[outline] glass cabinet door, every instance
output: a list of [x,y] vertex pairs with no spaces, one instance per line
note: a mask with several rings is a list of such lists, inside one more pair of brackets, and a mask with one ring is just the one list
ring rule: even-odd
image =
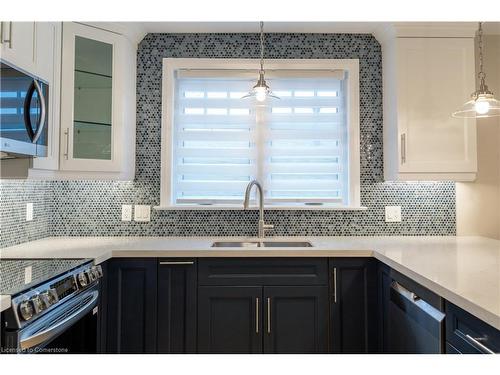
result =
[[121,52],[120,35],[93,27],[75,23],[63,23],[63,45],[61,103],[61,169],[83,171],[118,171],[120,166],[118,142],[122,119],[119,115],[123,108],[118,108],[121,102],[117,98],[121,94],[114,91],[118,86],[120,66],[117,57]]
[[112,109],[113,45],[82,37],[76,35],[75,40],[74,97],[73,141],[73,157],[80,159],[96,159],[111,160]]

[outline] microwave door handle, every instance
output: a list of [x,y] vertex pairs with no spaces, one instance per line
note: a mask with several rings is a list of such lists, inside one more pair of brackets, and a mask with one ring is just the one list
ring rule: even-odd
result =
[[41,110],[39,120],[36,131],[32,140],[32,143],[36,143],[41,135],[44,129],[46,122],[45,123],[46,115],[46,104],[44,95],[39,84],[35,79],[34,81],[34,85],[39,97]]
[[35,80],[33,80],[28,89],[25,97],[23,109],[24,121],[25,127],[29,138],[32,143],[34,143],[34,137],[35,135],[32,127],[31,122],[30,112],[31,102],[35,89]]

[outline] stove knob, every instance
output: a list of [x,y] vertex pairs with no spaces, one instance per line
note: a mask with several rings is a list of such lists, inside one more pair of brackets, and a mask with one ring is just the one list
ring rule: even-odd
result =
[[96,268],[97,272],[99,277],[103,277],[103,273],[101,265],[97,265]]
[[42,311],[46,309],[46,307],[39,295],[34,295],[34,296],[30,298],[30,300],[33,305],[34,309],[37,314]]
[[94,276],[94,280],[97,280],[100,276],[98,270],[99,269],[95,266],[92,267],[92,272]]
[[88,284],[88,280],[87,276],[85,272],[82,272],[78,274],[78,283],[80,286],[81,287],[86,287]]
[[93,273],[91,269],[90,269],[86,271],[86,274],[88,278],[89,282],[90,283],[94,281],[94,277]]
[[26,321],[30,320],[33,316],[35,312],[34,309],[33,305],[30,301],[26,300],[22,302],[21,302],[19,306],[19,311],[22,318]]

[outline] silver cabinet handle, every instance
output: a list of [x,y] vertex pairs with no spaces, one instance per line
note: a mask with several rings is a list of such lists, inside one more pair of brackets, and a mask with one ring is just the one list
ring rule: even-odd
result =
[[406,134],[404,133],[402,134],[401,135],[401,164],[405,164],[406,162]]
[[0,44],[3,44],[4,26],[4,22],[2,21],[0,21]]
[[256,316],[255,325],[255,330],[256,334],[259,334],[259,299],[260,298],[256,297],[255,302],[256,310],[255,312]]
[[69,129],[67,128],[64,133],[65,135],[65,151],[63,155],[67,161],[69,157]]
[[12,21],[10,21],[9,24],[9,39],[4,39],[4,22],[1,22],[0,39],[1,43],[8,43],[8,46],[10,50],[12,47]]
[[335,266],[333,269],[333,293],[334,303],[337,303],[337,270]]
[[495,352],[490,349],[480,342],[481,338],[474,338],[471,336],[467,334],[465,334],[465,337],[468,342],[478,350],[483,353],[488,354],[495,354]]
[[192,265],[195,263],[192,261],[162,261],[158,263],[161,265]]
[[271,298],[267,298],[267,333],[270,334],[271,334]]

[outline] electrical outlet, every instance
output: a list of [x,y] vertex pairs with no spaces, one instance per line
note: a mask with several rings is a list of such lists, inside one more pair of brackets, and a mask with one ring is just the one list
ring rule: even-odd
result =
[[25,267],[25,272],[24,283],[27,284],[31,283],[32,281],[32,266],[27,266],[29,267]]
[[135,205],[134,208],[134,220],[137,222],[149,222],[150,220],[150,206],[148,205]]
[[26,221],[32,221],[33,219],[33,203],[27,203],[26,206]]
[[401,206],[386,206],[385,209],[385,222],[401,222]]
[[131,221],[132,219],[132,205],[122,205],[122,221]]

